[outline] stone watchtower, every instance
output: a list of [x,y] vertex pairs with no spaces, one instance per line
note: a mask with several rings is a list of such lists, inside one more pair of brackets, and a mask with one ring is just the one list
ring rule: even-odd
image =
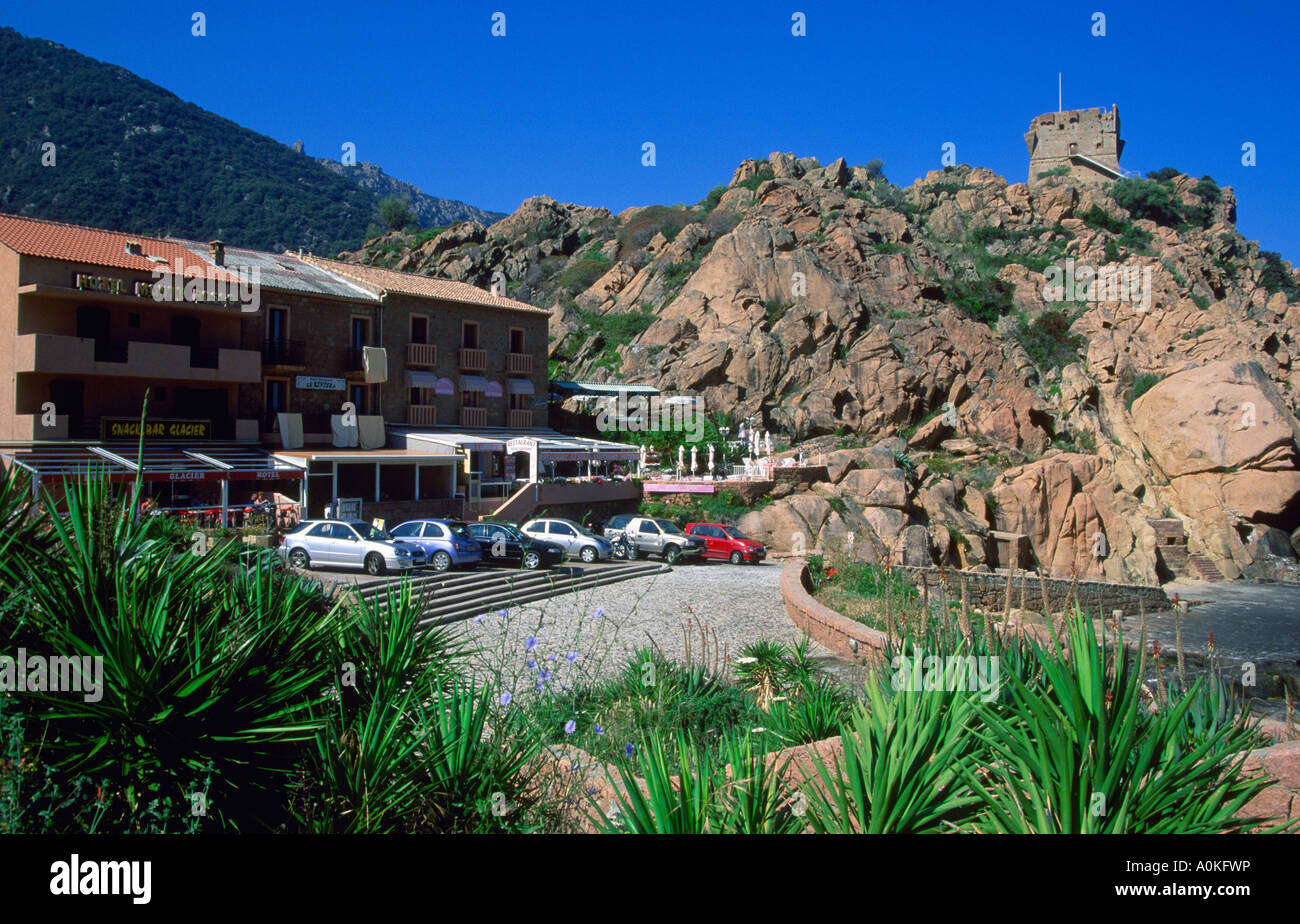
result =
[[1102,182],[1122,178],[1119,162],[1124,143],[1120,136],[1120,123],[1117,105],[1107,112],[1096,108],[1047,113],[1034,118],[1025,137],[1030,156],[1028,181],[1031,187],[1041,182],[1039,174],[1064,166],[1069,168],[1069,175],[1076,180],[1087,182]]

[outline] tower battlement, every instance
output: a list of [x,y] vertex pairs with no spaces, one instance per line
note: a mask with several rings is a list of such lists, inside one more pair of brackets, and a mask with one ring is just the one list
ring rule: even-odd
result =
[[1101,182],[1118,178],[1122,175],[1119,160],[1124,144],[1120,136],[1119,108],[1115,105],[1108,111],[1095,108],[1046,113],[1033,118],[1025,139],[1030,156],[1029,181],[1031,187],[1041,181],[1038,174],[1064,166],[1069,168],[1069,176],[1082,181]]

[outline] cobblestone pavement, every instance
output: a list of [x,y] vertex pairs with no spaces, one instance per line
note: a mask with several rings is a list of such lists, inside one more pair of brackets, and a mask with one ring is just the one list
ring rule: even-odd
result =
[[[590,681],[617,674],[636,650],[652,645],[673,661],[724,665],[737,657],[745,644],[766,639],[796,642],[801,635],[786,614],[779,586],[781,564],[740,565],[712,562],[682,565],[667,573],[605,586],[508,609],[505,618],[496,613],[454,626],[477,650],[475,665],[480,678],[499,680],[505,690],[536,675],[526,662],[532,660],[553,671],[555,681]],[[852,668],[816,645],[813,654],[836,676],[851,676]],[[528,649],[529,638],[537,639],[534,648]]]
[[[1206,602],[1190,608],[1182,620],[1183,645],[1190,650],[1204,651],[1210,631],[1214,633],[1218,652],[1224,659],[1295,659],[1300,656],[1300,586],[1289,584],[1258,584],[1252,582],[1236,581],[1220,583],[1177,582],[1164,585],[1169,597],[1178,592],[1181,599]],[[1159,638],[1166,647],[1172,646],[1175,632],[1173,615],[1169,614],[1148,618],[1148,634]]]

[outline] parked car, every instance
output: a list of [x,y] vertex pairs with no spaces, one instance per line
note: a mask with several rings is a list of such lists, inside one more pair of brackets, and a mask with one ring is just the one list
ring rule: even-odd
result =
[[523,534],[515,525],[491,522],[467,523],[467,530],[478,543],[484,562],[516,562],[527,571],[544,567],[551,568],[563,562],[566,554],[565,548],[556,543],[538,540]]
[[437,571],[445,571],[454,566],[473,566],[482,560],[483,552],[463,522],[432,519],[405,521],[389,531],[393,537],[419,547],[425,552],[430,566]]
[[527,522],[519,529],[522,533],[533,538],[556,543],[565,548],[569,556],[577,558],[588,564],[598,560],[609,560],[612,553],[610,542],[606,539],[570,520],[555,518],[537,518]]
[[743,562],[759,563],[766,558],[766,549],[764,545],[743,535],[737,527],[716,523],[688,523],[684,531],[689,535],[705,539],[706,547],[702,554],[706,558],[729,560],[733,564],[739,564]]
[[629,542],[629,557],[635,557],[639,554],[659,555],[670,565],[683,556],[692,557],[701,555],[707,545],[704,538],[688,535],[671,521],[660,518],[632,516],[620,531]]
[[387,532],[361,521],[321,520],[304,520],[282,538],[278,553],[296,568],[303,569],[321,566],[363,568],[368,574],[379,575],[390,569],[401,570],[422,567],[428,562],[423,549],[403,541],[394,540]]

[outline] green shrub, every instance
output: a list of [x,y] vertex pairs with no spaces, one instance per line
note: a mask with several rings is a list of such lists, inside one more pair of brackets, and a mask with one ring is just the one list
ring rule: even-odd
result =
[[1061,368],[1076,360],[1078,351],[1084,342],[1082,337],[1070,332],[1070,318],[1059,310],[1049,309],[1030,321],[1020,316],[1013,337],[1024,349],[1034,363],[1041,369]]
[[1131,410],[1133,403],[1163,379],[1162,375],[1150,373],[1144,373],[1137,376],[1131,386],[1127,403],[1127,407]]
[[945,301],[970,318],[991,325],[1000,317],[1014,310],[1013,289],[1000,279],[981,278],[968,280],[954,279],[942,282]]

